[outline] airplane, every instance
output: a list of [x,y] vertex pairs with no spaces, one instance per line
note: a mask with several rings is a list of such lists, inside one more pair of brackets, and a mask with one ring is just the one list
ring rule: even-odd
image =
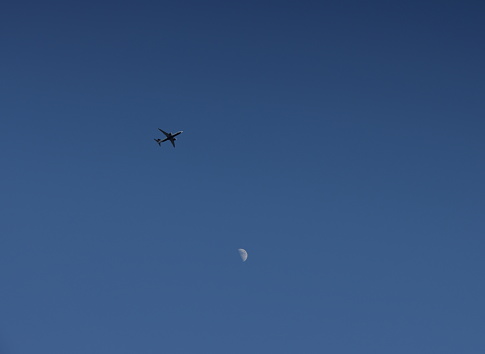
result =
[[172,144],[175,149],[175,140],[177,140],[178,139],[174,138],[184,132],[182,131],[180,131],[174,134],[170,133],[168,133],[159,128],[158,129],[167,137],[164,139],[154,139],[159,145],[160,147],[161,145],[161,143],[166,141],[169,140]]

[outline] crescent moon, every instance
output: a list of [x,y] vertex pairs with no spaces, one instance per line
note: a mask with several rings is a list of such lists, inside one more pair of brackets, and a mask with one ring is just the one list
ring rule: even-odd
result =
[[247,251],[241,248],[239,249],[238,250],[239,254],[243,262],[247,261],[248,255]]

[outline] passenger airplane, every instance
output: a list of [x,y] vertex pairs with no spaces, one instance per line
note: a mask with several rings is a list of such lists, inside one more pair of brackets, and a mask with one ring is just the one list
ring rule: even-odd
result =
[[172,144],[174,148],[175,146],[175,140],[177,140],[178,139],[174,138],[184,132],[182,131],[180,131],[174,134],[170,133],[168,133],[159,128],[158,129],[167,137],[164,139],[154,139],[159,145],[160,147],[161,145],[161,143],[166,141],[169,140]]

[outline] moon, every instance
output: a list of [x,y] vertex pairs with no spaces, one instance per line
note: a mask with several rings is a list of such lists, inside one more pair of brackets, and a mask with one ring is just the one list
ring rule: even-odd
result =
[[239,254],[243,262],[247,261],[248,255],[247,251],[241,248],[239,249],[238,250]]

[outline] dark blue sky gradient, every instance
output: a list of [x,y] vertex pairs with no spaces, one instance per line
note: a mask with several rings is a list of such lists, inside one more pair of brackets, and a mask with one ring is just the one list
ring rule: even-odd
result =
[[[1,165],[0,280],[0,354],[257,353],[410,354],[485,353],[485,257],[485,40],[484,1],[263,1],[205,1],[69,2],[6,1],[0,9],[0,147]],[[160,149],[152,139],[162,135],[156,130],[183,131],[174,150],[167,142]],[[248,262],[242,264],[236,249],[243,247],[249,252]]]

